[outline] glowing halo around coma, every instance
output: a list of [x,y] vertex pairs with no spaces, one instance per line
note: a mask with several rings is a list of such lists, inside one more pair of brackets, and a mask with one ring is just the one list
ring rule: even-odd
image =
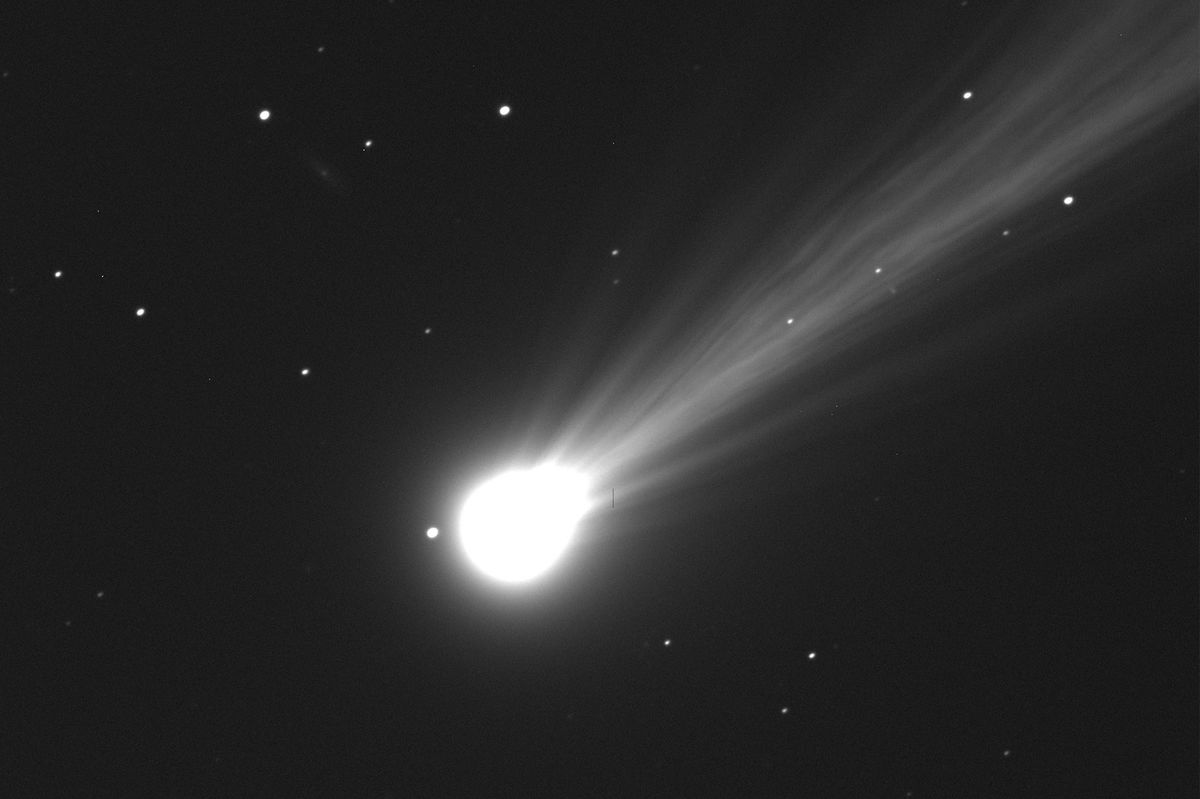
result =
[[572,540],[576,526],[588,509],[588,480],[572,470],[550,464],[529,469],[506,472],[485,482],[473,491],[464,503],[459,522],[459,538],[468,560],[487,576],[504,583],[522,583],[542,575],[557,562]]

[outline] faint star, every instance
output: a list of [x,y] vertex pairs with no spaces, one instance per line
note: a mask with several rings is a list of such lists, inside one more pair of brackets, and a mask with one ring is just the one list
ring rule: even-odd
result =
[[426,532],[426,536],[430,539],[434,539],[438,537],[439,533],[439,529],[436,527],[429,527]]
[[663,645],[668,648],[671,644],[671,639],[668,638],[663,641]]
[[1012,752],[1011,750],[1007,749],[1003,751],[1003,756],[1007,758],[1011,756]]
[[326,50],[324,46],[318,46],[316,49],[317,53],[322,53]]
[[373,140],[369,139],[368,139],[364,141],[364,149],[371,148],[373,145]]
[[1006,237],[1010,235],[1010,230],[1008,229],[1004,229],[1001,235]]
[[102,590],[96,592],[96,598],[99,599],[103,599],[106,593]]
[[611,256],[616,257],[619,255],[620,251],[619,249],[613,249],[611,252]]
[[498,110],[498,114],[503,117],[508,116],[511,112],[510,106],[506,105],[501,105]]
[[270,109],[261,109],[257,117],[262,121],[266,121],[270,118],[271,114]]
[[300,375],[303,376],[308,376],[310,373],[310,369],[306,367],[300,370]]
[[424,334],[428,335],[432,333],[432,328],[428,327],[424,329]]
[[60,270],[58,270],[54,272],[54,277],[57,279],[61,279],[64,273]]
[[817,656],[817,654],[814,650],[813,652],[809,652],[807,656],[809,660],[814,660]]
[[785,321],[787,325],[792,325],[794,322],[794,318],[789,318]]
[[789,708],[785,706],[783,708],[782,706],[781,711],[780,711],[782,715],[787,715],[789,712]]
[[881,267],[877,267],[873,270],[876,274],[880,274],[882,272],[882,268]]

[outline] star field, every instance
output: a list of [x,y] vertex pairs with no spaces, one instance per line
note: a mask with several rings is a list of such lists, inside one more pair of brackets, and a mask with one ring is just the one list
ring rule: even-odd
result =
[[[8,207],[4,255],[6,519],[10,790],[36,796],[1170,796],[1196,793],[1197,268],[1196,11],[1185,4],[986,4],[953,1],[863,12],[835,4],[593,7],[254,6],[236,21],[206,8],[38,16],[1,65]],[[595,497],[562,561],[520,590],[483,581],[462,553],[461,504],[475,484],[547,452],[594,467]]]

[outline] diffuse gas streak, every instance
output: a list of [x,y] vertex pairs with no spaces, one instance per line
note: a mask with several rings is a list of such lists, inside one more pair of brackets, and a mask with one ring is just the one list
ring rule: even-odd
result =
[[[776,205],[738,209],[744,214],[773,214],[784,223],[761,241],[721,240],[746,235],[734,212],[727,230],[715,229],[688,259],[697,266],[614,348],[608,367],[594,375],[580,402],[568,413],[547,454],[587,471],[602,491],[619,484],[624,505],[701,465],[716,468],[749,453],[772,433],[792,429],[809,417],[782,412],[712,432],[782,384],[795,385],[813,367],[831,363],[850,348],[888,335],[927,306],[930,294],[958,291],[998,265],[988,259],[970,258],[988,238],[999,239],[1015,219],[1042,211],[1079,216],[1083,199],[1068,210],[1062,201],[1076,182],[1135,149],[1195,103],[1197,90],[1196,9],[1189,2],[1045,3],[1044,16],[1022,21],[1022,33],[989,63],[937,88],[938,96],[914,105],[944,104],[933,130],[914,138],[906,151],[897,152],[895,126],[862,163],[872,164],[866,174],[814,186],[798,179],[790,196],[776,191],[765,201]],[[877,369],[837,389],[866,392],[889,376]],[[825,388],[813,386],[804,406],[819,408]],[[960,339],[969,342],[979,331],[963,330]]]

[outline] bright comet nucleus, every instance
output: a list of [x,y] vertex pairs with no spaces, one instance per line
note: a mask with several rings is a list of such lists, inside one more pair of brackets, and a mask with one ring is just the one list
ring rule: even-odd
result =
[[530,580],[544,573],[557,562],[573,538],[576,526],[588,509],[588,481],[576,471],[553,465],[544,465],[533,468],[506,472],[483,483],[470,494],[462,509],[459,527],[460,540],[468,559],[485,574],[501,582],[518,583]]

